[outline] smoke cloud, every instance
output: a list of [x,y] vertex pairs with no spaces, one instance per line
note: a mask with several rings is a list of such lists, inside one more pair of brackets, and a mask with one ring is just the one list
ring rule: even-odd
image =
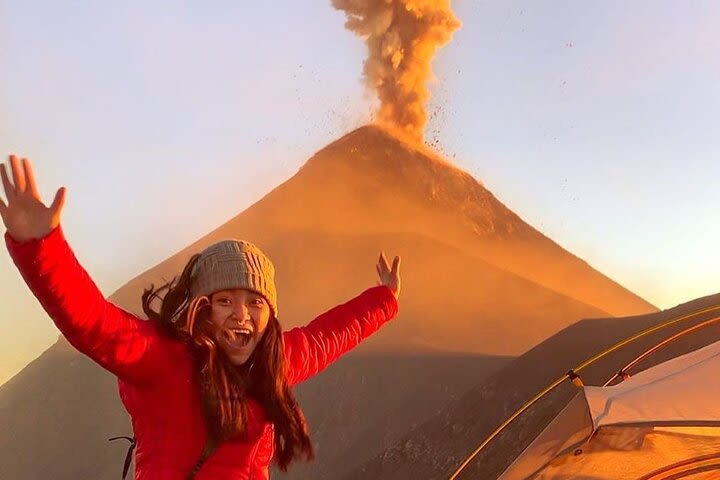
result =
[[427,85],[431,75],[431,61],[437,49],[450,41],[452,33],[462,25],[452,13],[449,0],[332,0],[333,7],[344,12],[347,16],[346,27],[364,39],[368,47],[368,57],[364,66],[364,78],[369,87],[375,90],[381,103],[377,121],[382,125],[410,137],[415,141],[421,142],[427,118],[425,106],[430,95]]

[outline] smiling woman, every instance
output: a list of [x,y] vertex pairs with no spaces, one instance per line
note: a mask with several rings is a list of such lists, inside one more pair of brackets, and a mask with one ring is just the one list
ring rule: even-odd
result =
[[282,471],[296,458],[312,459],[314,454],[304,416],[290,388],[317,373],[396,316],[400,289],[399,256],[389,265],[383,253],[377,263],[379,285],[317,317],[307,325],[283,332],[279,323],[274,265],[258,247],[244,240],[223,240],[192,256],[177,279],[157,288],[151,287],[143,293],[143,308],[150,321],[143,320],[107,301],[74,256],[61,231],[60,216],[65,201],[65,188],[59,189],[50,207],[40,200],[30,161],[10,156],[12,182],[3,163],[0,172],[6,201],[0,200],[0,214],[7,229],[5,239],[12,258],[30,289],[71,344],[118,377],[120,397],[131,418],[136,441],[135,480],[163,479],[167,480],[245,478],[268,479],[268,467],[273,458]]

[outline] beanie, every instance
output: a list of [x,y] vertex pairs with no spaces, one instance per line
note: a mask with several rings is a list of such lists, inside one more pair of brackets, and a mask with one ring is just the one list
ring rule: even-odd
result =
[[277,303],[277,294],[274,280],[275,270],[273,264],[259,248],[250,242],[239,240],[224,240],[208,247],[201,252],[193,270],[193,281],[191,287],[192,297],[207,296],[217,291],[238,288],[250,290],[262,295],[266,299],[276,319],[278,314]]

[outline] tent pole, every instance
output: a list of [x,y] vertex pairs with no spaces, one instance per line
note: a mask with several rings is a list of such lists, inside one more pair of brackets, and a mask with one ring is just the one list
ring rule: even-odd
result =
[[521,407],[492,432],[462,463],[448,480],[456,480],[462,472],[483,449],[507,427],[511,423],[531,406],[541,398],[561,384],[565,380],[570,378],[569,373],[576,374],[593,363],[609,354],[638,339],[660,330],[694,317],[707,313],[720,310],[720,305],[704,308],[679,317],[673,318],[665,322],[642,331],[619,342],[589,358],[549,385]]

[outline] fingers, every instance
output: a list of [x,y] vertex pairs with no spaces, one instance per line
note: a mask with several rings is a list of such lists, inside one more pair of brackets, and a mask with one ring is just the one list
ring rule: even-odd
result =
[[35,179],[34,174],[30,160],[26,158],[22,158],[22,164],[26,183],[26,187],[31,193],[34,198],[40,199],[40,197]]
[[386,257],[384,252],[382,250],[376,267],[378,274],[382,275],[384,273],[390,273],[393,275],[398,275],[401,262],[401,257],[396,255],[393,259],[392,266],[389,265]]
[[15,190],[14,186],[10,182],[7,173],[6,168],[4,163],[0,163],[0,176],[2,181],[3,187],[5,194],[6,198],[10,203],[11,198],[15,196]]
[[16,193],[21,193],[25,191],[25,179],[24,174],[21,168],[20,160],[14,155],[10,156],[11,169]]
[[66,187],[61,187],[56,193],[55,197],[50,207],[53,217],[55,217],[59,215],[64,205],[66,196]]
[[4,222],[2,223],[6,223],[6,218],[7,206],[5,202],[4,202],[2,198],[0,198],[0,216]]
[[399,270],[401,261],[401,257],[397,256],[395,256],[393,260],[391,271],[392,276],[398,276],[399,274]]
[[384,285],[389,287],[392,291],[394,296],[398,298],[401,286],[400,273],[399,273],[401,261],[401,256],[394,256],[391,269],[388,263],[384,251],[381,251],[376,267],[377,272],[380,279],[379,285]]
[[384,251],[381,251],[379,259],[379,264],[383,271],[384,272],[389,272],[390,268],[387,259],[386,259]]

